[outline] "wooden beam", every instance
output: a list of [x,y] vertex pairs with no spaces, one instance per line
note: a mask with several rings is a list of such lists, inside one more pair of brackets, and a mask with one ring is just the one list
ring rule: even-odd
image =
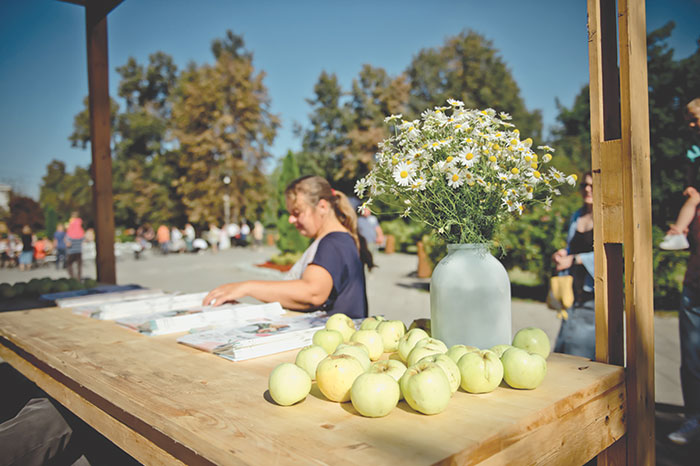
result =
[[645,0],[618,0],[618,11],[620,38],[620,63],[621,115],[623,166],[622,175],[623,186],[625,237],[625,297],[627,324],[627,362],[628,444],[627,455],[628,465],[655,465],[654,324],[653,317],[653,279],[651,225],[651,196],[647,56]]
[[98,282],[116,284],[116,275],[114,249],[115,232],[113,203],[111,149],[110,144],[110,101],[108,85],[108,56],[107,19],[103,5],[93,7],[94,3],[88,3],[85,8],[89,95],[89,104],[91,139],[93,192],[93,208],[96,225],[96,258],[97,278]]

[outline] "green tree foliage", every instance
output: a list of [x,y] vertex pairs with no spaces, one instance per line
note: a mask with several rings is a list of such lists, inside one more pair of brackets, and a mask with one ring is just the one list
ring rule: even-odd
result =
[[77,211],[86,224],[93,224],[91,178],[88,170],[77,165],[72,173],[67,171],[63,161],[53,160],[46,166],[46,173],[42,178],[39,200],[40,204],[44,209],[51,208],[56,212],[58,221],[67,221],[72,211]]
[[57,212],[55,210],[52,206],[44,207],[44,219],[45,231],[48,238],[52,238],[57,226],[58,222]]
[[490,108],[512,114],[513,122],[525,137],[530,137],[536,141],[541,138],[542,125],[540,110],[528,111],[521,96],[520,91],[513,77],[492,43],[481,35],[473,31],[466,31],[456,36],[448,39],[442,47],[421,50],[409,66],[406,73],[410,87],[410,97],[409,101],[410,115],[413,119],[427,108],[443,105],[448,98],[458,99],[464,102],[467,108]]
[[559,167],[565,172],[582,174],[591,169],[591,145],[590,122],[590,101],[589,86],[585,85],[576,96],[570,109],[566,107],[556,100],[558,115],[556,119],[558,124],[552,132],[553,141],[552,146],[556,148],[555,156]]
[[[223,193],[228,189],[235,218],[246,213],[260,211],[264,206],[267,193],[265,186],[266,182],[262,169],[263,162],[269,157],[268,147],[272,142],[279,124],[278,118],[269,112],[269,99],[263,82],[264,72],[256,73],[252,64],[252,55],[244,50],[242,39],[229,31],[225,40],[214,41],[212,50],[217,59],[213,65],[196,66],[192,64],[181,74],[173,100],[171,125],[173,136],[179,145],[175,164],[178,175],[173,183],[182,199],[189,219],[196,222],[217,222],[223,210]],[[226,175],[232,179],[227,188],[223,180]]]
[[281,169],[277,183],[277,190],[276,195],[278,208],[277,217],[277,228],[279,237],[277,241],[277,247],[283,253],[289,253],[302,252],[307,248],[309,243],[308,239],[301,235],[293,225],[289,223],[289,214],[286,209],[286,205],[285,190],[289,184],[300,176],[300,172],[293,152],[289,151],[282,161]]

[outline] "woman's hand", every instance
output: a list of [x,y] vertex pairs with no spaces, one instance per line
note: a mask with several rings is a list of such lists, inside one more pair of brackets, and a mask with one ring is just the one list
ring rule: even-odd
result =
[[245,289],[246,282],[235,282],[222,285],[209,292],[203,301],[203,305],[211,305],[218,306],[228,302],[233,302],[248,294]]
[[684,190],[683,195],[687,197],[697,206],[700,202],[700,194],[695,188],[691,186],[692,187],[688,187]]
[[560,272],[569,269],[574,264],[575,255],[570,255],[565,253],[564,255],[557,255],[555,254],[554,260],[556,268],[556,271]]

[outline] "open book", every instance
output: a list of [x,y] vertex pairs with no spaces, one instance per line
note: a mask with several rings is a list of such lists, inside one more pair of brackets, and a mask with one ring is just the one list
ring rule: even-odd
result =
[[177,342],[205,351],[210,352],[234,361],[238,361],[295,349],[311,344],[313,334],[324,327],[328,316],[321,311],[301,316],[259,319],[246,325],[222,327],[191,333],[178,338]]
[[217,326],[240,326],[264,318],[275,319],[282,315],[286,312],[278,302],[273,303],[251,304],[242,303],[236,304],[226,304],[218,307],[206,306],[196,306],[184,309],[166,311],[155,313],[129,316],[116,319],[116,323],[149,335],[161,335],[180,332],[204,327]]

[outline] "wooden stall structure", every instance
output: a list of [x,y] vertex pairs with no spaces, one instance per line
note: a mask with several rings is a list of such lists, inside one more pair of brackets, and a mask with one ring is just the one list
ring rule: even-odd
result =
[[[596,268],[596,362],[563,355],[551,355],[547,380],[537,391],[527,392],[502,388],[481,397],[458,392],[448,412],[427,418],[401,408],[385,418],[370,420],[357,416],[351,406],[330,403],[313,393],[304,404],[288,408],[275,407],[265,393],[267,374],[278,362],[290,360],[286,353],[237,364],[177,344],[172,337],[146,338],[106,322],[79,317],[61,308],[0,314],[0,356],[111,440],[146,464],[215,464],[268,462],[289,463],[421,464],[439,462],[446,464],[576,464],[598,455],[599,464],[653,465],[654,461],[654,399],[651,216],[645,9],[644,0],[588,0],[592,153]],[[86,7],[95,208],[98,225],[98,279],[114,282],[113,223],[109,142],[109,102],[107,83],[106,14],[122,0],[66,0]],[[626,341],[623,330],[623,317],[626,321]]]
[[[596,328],[596,357],[598,361],[626,367],[627,405],[627,436],[599,457],[599,464],[651,465],[655,463],[654,414],[654,376],[653,275],[651,245],[651,198],[645,1],[639,0],[609,0],[588,0],[588,22],[594,217]],[[626,316],[626,340],[623,336],[623,320]]]

